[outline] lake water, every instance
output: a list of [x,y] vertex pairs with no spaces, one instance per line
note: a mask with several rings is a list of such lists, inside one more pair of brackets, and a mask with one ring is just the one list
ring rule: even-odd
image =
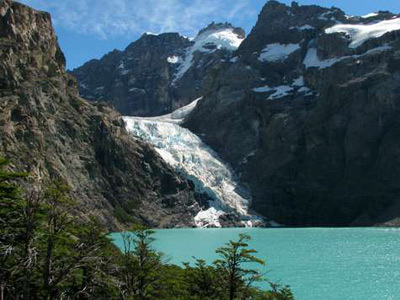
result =
[[[327,228],[287,229],[236,229],[183,229],[157,230],[155,248],[165,253],[170,259],[171,263],[180,264],[184,261],[193,261],[192,256],[204,259],[210,263],[216,258],[214,250],[230,239],[236,239],[239,233],[246,233],[252,235],[251,247],[258,250],[258,256],[267,262],[267,277],[272,281],[290,285],[297,300],[389,300],[400,299],[400,229],[388,228],[357,228],[333,229]],[[120,235],[114,232],[115,243],[121,245]]]

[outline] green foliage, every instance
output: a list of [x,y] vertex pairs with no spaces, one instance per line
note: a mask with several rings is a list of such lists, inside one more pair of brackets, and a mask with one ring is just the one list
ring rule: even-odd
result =
[[125,224],[128,224],[133,222],[134,221],[132,217],[128,213],[120,204],[117,204],[114,209],[114,215],[118,220],[119,221]]
[[205,261],[201,259],[195,259],[195,263],[192,268],[189,263],[185,263],[185,269],[186,281],[188,285],[189,292],[193,299],[202,299],[207,300],[218,299],[220,296],[219,288],[216,284],[218,281],[217,273],[215,268],[207,265]]
[[253,249],[248,249],[247,241],[252,240],[250,236],[240,233],[238,241],[230,241],[224,246],[217,249],[216,252],[221,257],[214,262],[221,279],[223,288],[228,294],[226,298],[230,300],[237,299],[241,294],[241,297],[245,297],[249,292],[249,288],[254,282],[262,280],[262,275],[257,269],[251,268],[245,268],[244,265],[249,263],[265,265],[265,262],[252,254],[257,254],[257,251]]
[[71,198],[67,184],[61,181],[55,181],[22,194],[16,181],[27,177],[25,173],[15,173],[4,171],[7,164],[5,160],[0,159],[0,278],[1,290],[0,299],[91,300],[216,300],[238,299],[259,300],[294,300],[293,295],[288,287],[272,284],[268,292],[253,286],[254,282],[262,280],[262,274],[251,265],[265,265],[264,261],[255,256],[256,251],[248,247],[249,235],[240,235],[237,241],[231,241],[215,251],[220,256],[212,265],[208,265],[204,260],[196,259],[193,265],[185,263],[183,267],[168,264],[164,261],[163,254],[154,249],[154,231],[139,225],[134,226],[130,231],[121,233],[123,242],[122,252],[116,248],[94,218],[86,220],[75,215],[77,201]]
[[288,286],[281,286],[270,282],[271,290],[267,291],[255,290],[252,291],[252,299],[255,300],[293,300],[295,299],[293,294]]
[[157,295],[158,291],[157,286],[159,284],[162,265],[162,254],[156,251],[151,247],[154,241],[153,234],[155,232],[137,224],[130,232],[121,233],[123,242],[123,251],[120,263],[121,265],[121,272],[120,276],[122,280],[121,292],[125,297],[125,299],[137,299],[141,300],[154,299]]
[[14,280],[20,284],[22,280],[18,266],[23,265],[27,263],[24,258],[24,251],[23,246],[25,238],[25,234],[23,226],[24,218],[25,203],[21,195],[21,190],[15,182],[19,179],[25,178],[28,174],[24,173],[9,172],[4,169],[8,166],[8,161],[0,157],[0,287],[2,291],[7,290],[14,290],[16,286],[12,284]]

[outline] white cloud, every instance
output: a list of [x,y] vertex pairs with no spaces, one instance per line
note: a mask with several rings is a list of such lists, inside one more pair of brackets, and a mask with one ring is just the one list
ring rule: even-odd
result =
[[248,0],[231,0],[227,1],[205,0],[50,0],[19,0],[37,9],[49,11],[52,15],[53,21],[57,27],[77,33],[95,35],[104,39],[110,37],[140,34],[147,31],[159,33],[164,32],[179,32],[186,35],[193,36],[203,27],[213,20],[221,20],[232,21],[236,18],[241,19],[250,14],[256,13],[252,8]]

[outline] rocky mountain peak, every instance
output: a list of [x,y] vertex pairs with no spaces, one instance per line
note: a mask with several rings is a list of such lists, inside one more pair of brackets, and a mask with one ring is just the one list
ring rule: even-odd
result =
[[174,48],[189,46],[191,44],[189,39],[177,33],[171,32],[173,33],[160,33],[162,34],[145,33],[136,41],[130,44],[125,50],[127,52],[133,51],[139,47],[157,47],[162,49],[170,47],[171,54],[175,49]]
[[217,31],[230,30],[238,36],[238,38],[243,39],[245,38],[245,30],[242,28],[233,26],[232,24],[228,22],[222,23],[218,23],[212,22],[207,26],[199,31],[198,36],[208,33],[208,34]]
[[285,44],[297,44],[304,39],[308,40],[314,32],[326,27],[332,26],[338,23],[342,23],[347,21],[345,14],[342,10],[334,7],[330,8],[321,7],[316,5],[308,5],[300,6],[297,2],[293,2],[290,6],[284,4],[277,1],[270,1],[265,4],[260,14],[256,25],[241,45],[238,52],[248,58],[255,51],[261,50],[263,46],[274,43]]
[[123,115],[146,116],[153,116],[165,114],[185,105],[202,96],[202,90],[205,84],[208,71],[231,57],[245,38],[245,31],[228,23],[217,23],[213,22],[199,32],[193,40],[176,33],[165,33],[159,34],[145,33],[136,41],[132,43],[123,51],[119,51],[105,55],[102,59],[89,62],[72,72],[78,78],[80,94],[93,101],[110,101]]
[[[25,5],[8,0],[0,2],[0,11],[1,17],[0,28],[0,54],[4,77],[0,77],[0,87],[15,87],[28,78],[35,77],[37,78],[50,76],[51,77],[61,75],[65,68],[65,59],[63,54],[59,47],[57,39],[52,24],[50,14],[34,10]],[[18,57],[13,54],[17,52],[19,53]]]

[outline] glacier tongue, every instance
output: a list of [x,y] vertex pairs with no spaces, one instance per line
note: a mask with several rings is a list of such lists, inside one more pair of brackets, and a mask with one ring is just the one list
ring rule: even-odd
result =
[[202,142],[200,138],[187,129],[183,128],[179,124],[192,110],[201,98],[195,100],[190,104],[170,114],[163,116],[150,118],[132,117],[123,117],[127,130],[137,138],[139,138],[153,145],[157,151],[164,159],[168,163],[184,176],[195,184],[196,190],[201,193],[205,193],[212,199],[209,204],[211,207],[206,210],[199,212],[195,218],[195,222],[198,227],[221,227],[219,218],[227,213],[232,213],[238,216],[245,226],[252,226],[253,224],[262,222],[261,218],[249,214],[248,209],[251,198],[248,192],[244,189],[240,188],[231,169],[225,164],[221,160],[216,153],[212,149]]

